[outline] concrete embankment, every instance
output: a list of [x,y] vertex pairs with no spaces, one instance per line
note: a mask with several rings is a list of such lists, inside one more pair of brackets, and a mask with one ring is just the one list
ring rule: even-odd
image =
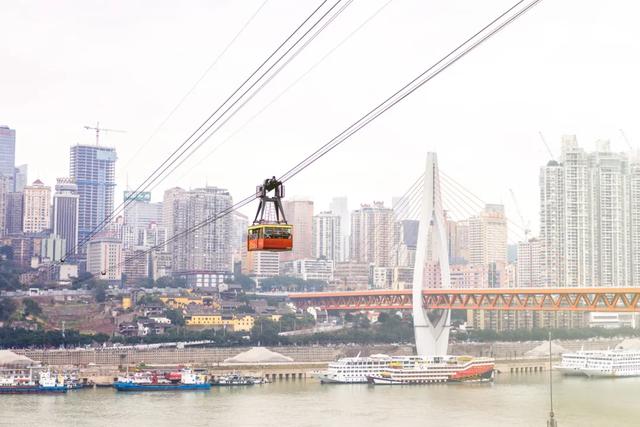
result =
[[[272,380],[281,380],[306,378],[316,371],[325,369],[328,363],[341,357],[376,354],[403,355],[413,355],[416,349],[411,345],[340,345],[328,346],[270,347],[271,350],[291,358],[293,362],[266,364],[227,364],[225,360],[247,350],[247,347],[227,348],[161,348],[155,349],[123,348],[108,348],[61,350],[32,350],[26,349],[14,351],[47,365],[80,367],[84,377],[98,383],[109,383],[123,367],[143,364],[156,367],[174,367],[180,365],[188,365],[206,368],[214,375],[221,375],[236,371],[248,375],[265,376]],[[515,374],[546,371],[548,367],[548,359],[542,355],[526,355],[544,343],[540,341],[525,342],[463,343],[452,343],[449,347],[449,354],[463,354],[475,356],[487,356],[496,358],[496,368],[501,373],[511,373]],[[567,351],[586,350],[601,350],[615,347],[622,339],[603,339],[596,340],[553,341]]]

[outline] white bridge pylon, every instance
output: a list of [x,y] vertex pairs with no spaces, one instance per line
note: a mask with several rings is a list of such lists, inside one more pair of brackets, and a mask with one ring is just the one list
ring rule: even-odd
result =
[[450,273],[447,242],[446,227],[440,190],[440,184],[436,153],[428,153],[424,178],[421,213],[419,223],[412,289],[412,306],[415,337],[417,354],[422,356],[447,355],[450,325],[450,310],[440,310],[429,313],[423,305],[422,291],[424,286],[424,274],[425,264],[429,261],[439,261],[442,288],[450,288]]

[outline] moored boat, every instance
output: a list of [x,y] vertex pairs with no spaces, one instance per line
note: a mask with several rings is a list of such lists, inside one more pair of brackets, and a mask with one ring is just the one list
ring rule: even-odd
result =
[[378,374],[388,366],[392,359],[390,356],[379,354],[366,357],[359,357],[361,356],[342,358],[335,362],[331,362],[326,371],[314,374],[322,383],[326,384],[337,383],[335,384],[367,383],[367,376]]
[[211,385],[216,386],[247,386],[254,385],[263,384],[267,382],[264,378],[258,377],[248,376],[244,376],[236,373],[224,376],[220,376],[216,378],[211,381]]
[[113,387],[120,391],[163,391],[202,390],[210,389],[211,386],[207,380],[206,375],[195,373],[189,369],[182,369],[179,376],[172,373],[162,376],[155,373],[137,373],[132,376],[120,377],[113,383]]
[[425,384],[459,382],[485,382],[493,380],[495,365],[494,358],[479,358],[467,356],[434,356],[430,357],[414,356],[405,357],[394,357],[387,367],[378,374],[371,375],[367,377],[369,383],[377,385],[402,385]]
[[621,350],[611,350],[591,352],[588,357],[585,366],[580,370],[583,374],[589,377],[631,377],[640,376],[640,351],[636,350]]
[[28,376],[15,376],[0,378],[0,394],[22,394],[45,393],[62,393],[68,390],[63,380],[59,382],[60,378],[49,371],[40,372],[38,376],[38,381],[34,380],[31,369]]

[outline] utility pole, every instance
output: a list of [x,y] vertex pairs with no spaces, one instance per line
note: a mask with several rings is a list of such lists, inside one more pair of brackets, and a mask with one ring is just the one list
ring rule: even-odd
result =
[[552,373],[552,351],[551,334],[550,330],[548,334],[549,348],[549,379],[550,401],[550,408],[549,419],[547,422],[547,427],[557,427],[557,421],[555,418],[553,408],[553,396]]
[[111,132],[124,133],[127,131],[114,129],[101,128],[99,124],[99,122],[97,122],[95,127],[89,126],[84,126],[84,129],[89,130],[95,130],[96,136],[96,145],[99,145],[99,140],[100,132]]

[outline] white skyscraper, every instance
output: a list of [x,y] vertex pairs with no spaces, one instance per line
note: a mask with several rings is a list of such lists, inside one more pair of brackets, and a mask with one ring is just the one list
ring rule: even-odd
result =
[[469,262],[473,264],[507,263],[507,224],[503,205],[488,204],[482,212],[477,216],[469,219]]
[[350,257],[351,261],[362,263],[370,263],[377,267],[391,267],[394,240],[395,218],[394,211],[389,208],[385,208],[383,202],[374,202],[373,206],[369,205],[361,205],[360,209],[352,212],[351,217],[351,233],[350,248],[351,252]]
[[32,185],[25,187],[24,192],[23,229],[24,233],[35,233],[50,229],[51,218],[50,213],[51,188],[43,184],[40,180],[36,180]]
[[542,271],[541,264],[541,245],[539,239],[531,239],[526,242],[519,242],[517,246],[517,261],[516,282],[518,287],[539,287],[543,285],[541,275]]
[[330,211],[335,215],[340,217],[341,234],[340,251],[340,259],[337,261],[345,261],[349,258],[350,248],[351,222],[349,209],[348,206],[348,201],[347,197],[334,197],[330,204]]
[[69,178],[58,178],[55,188],[56,192],[53,198],[53,234],[60,236],[65,242],[65,255],[72,255],[77,253],[77,249],[79,234],[78,219],[79,221],[79,196],[75,182]]
[[341,217],[330,212],[322,212],[313,217],[313,225],[312,254],[314,258],[324,258],[329,260],[338,261],[342,259],[342,253],[341,255],[342,246]]
[[598,141],[594,152],[588,153],[578,146],[575,136],[565,136],[562,140],[562,154],[559,162],[552,161],[541,169],[540,179],[541,223],[540,234],[542,259],[542,284],[549,286],[620,286],[637,284],[640,277],[640,215],[640,166],[635,158],[631,159],[627,154],[611,152],[609,141]]

